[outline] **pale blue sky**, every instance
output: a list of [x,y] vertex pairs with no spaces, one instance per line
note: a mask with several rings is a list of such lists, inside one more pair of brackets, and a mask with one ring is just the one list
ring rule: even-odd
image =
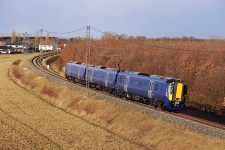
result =
[[[26,32],[34,34],[41,29],[48,30],[54,32],[63,32],[75,30],[89,25],[102,31],[115,32],[119,34],[138,35],[155,38],[158,37],[170,37],[193,36],[197,38],[207,38],[211,35],[217,35],[225,38],[225,0],[0,0],[0,33],[11,33],[12,30],[22,33]],[[85,31],[77,32],[71,34],[59,35],[54,36],[66,36],[73,37],[78,35],[85,36]],[[92,36],[95,36],[96,31],[91,31]]]

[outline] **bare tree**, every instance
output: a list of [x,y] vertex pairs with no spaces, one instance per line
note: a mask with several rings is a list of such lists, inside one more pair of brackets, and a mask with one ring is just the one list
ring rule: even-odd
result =
[[40,35],[39,37],[39,32],[37,32],[35,36],[35,46],[34,47],[36,52],[36,50],[38,42]]
[[17,42],[16,41],[16,37],[17,35],[15,30],[14,29],[11,33],[11,43]]

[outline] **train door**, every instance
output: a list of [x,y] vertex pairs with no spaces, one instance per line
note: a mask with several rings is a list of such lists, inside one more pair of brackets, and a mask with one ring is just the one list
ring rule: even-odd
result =
[[153,98],[152,90],[153,90],[154,81],[150,80],[148,92],[148,96],[149,98]]
[[80,81],[80,77],[81,67],[78,67],[78,78]]
[[177,83],[176,88],[175,101],[181,101],[182,99],[183,88],[183,84],[181,83]]
[[109,72],[106,73],[105,83],[105,87],[108,87],[109,77]]
[[128,92],[128,88],[129,76],[127,76],[125,77],[124,90],[127,94]]

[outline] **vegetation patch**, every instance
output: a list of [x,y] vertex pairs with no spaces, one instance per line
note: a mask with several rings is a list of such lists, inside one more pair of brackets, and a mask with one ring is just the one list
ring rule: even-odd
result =
[[56,89],[46,85],[42,88],[41,93],[42,94],[48,96],[50,98],[58,98],[58,92],[59,91],[55,90]]

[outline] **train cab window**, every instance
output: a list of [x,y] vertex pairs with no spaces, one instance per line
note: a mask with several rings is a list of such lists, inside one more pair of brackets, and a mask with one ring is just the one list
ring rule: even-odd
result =
[[154,86],[154,90],[157,91],[159,90],[159,84],[155,84]]
[[169,84],[168,87],[168,93],[173,93],[174,87],[173,89],[173,84]]

